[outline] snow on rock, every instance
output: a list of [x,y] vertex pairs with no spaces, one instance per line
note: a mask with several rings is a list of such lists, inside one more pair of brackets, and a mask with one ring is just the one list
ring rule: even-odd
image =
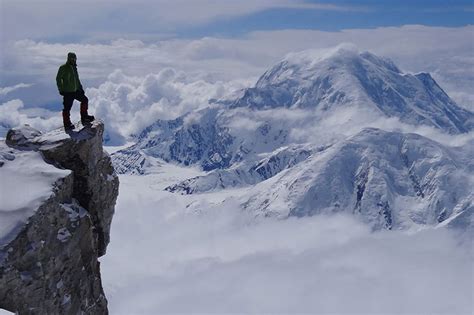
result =
[[293,216],[307,216],[324,213],[350,212],[360,217],[375,229],[403,229],[418,225],[436,225],[463,212],[472,212],[473,204],[471,189],[474,179],[474,164],[468,152],[459,148],[449,148],[427,138],[414,134],[391,132],[370,128],[346,140],[313,155],[304,161],[255,186],[251,194],[244,198],[242,204],[244,208],[259,215],[284,217]]
[[8,147],[3,140],[0,144],[0,197],[1,201],[0,206],[0,246],[10,242],[26,224],[28,218],[32,216],[42,203],[53,195],[53,190],[56,184],[62,181],[71,174],[70,170],[59,169],[49,164],[45,163],[40,153],[33,151],[23,151]]
[[107,301],[102,288],[98,257],[104,255],[110,236],[110,226],[118,193],[118,178],[114,171],[110,158],[102,149],[103,123],[95,120],[90,126],[79,126],[80,130],[65,134],[62,128],[43,134],[27,126],[9,130],[5,142],[0,143],[0,168],[2,201],[0,207],[0,307],[13,312],[61,314],[92,313],[102,314],[107,313]]

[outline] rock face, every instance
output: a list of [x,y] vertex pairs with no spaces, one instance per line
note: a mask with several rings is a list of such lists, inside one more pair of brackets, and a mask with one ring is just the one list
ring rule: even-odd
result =
[[119,182],[108,155],[102,148],[103,122],[97,121],[92,124],[68,135],[60,129],[44,134],[31,128],[12,129],[8,132],[6,141],[12,161],[17,153],[27,151],[39,152],[46,162],[59,168],[71,170],[70,174],[61,178],[54,183],[51,194],[15,232],[13,236],[9,236],[7,243],[0,243],[0,307],[13,312],[43,314],[108,314],[106,299],[101,282],[99,257],[105,254],[110,238],[110,228],[118,191]]

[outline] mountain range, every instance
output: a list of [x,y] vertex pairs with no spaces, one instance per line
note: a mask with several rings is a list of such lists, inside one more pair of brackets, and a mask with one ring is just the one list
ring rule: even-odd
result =
[[159,120],[142,131],[136,138],[136,144],[111,155],[116,169],[121,174],[151,174],[163,161],[200,167],[206,174],[179,182],[166,188],[171,193],[196,194],[230,188],[252,187],[239,198],[242,209],[260,215],[281,217],[300,216],[347,211],[359,216],[374,229],[410,228],[415,225],[437,225],[471,213],[473,196],[469,188],[473,185],[472,141],[464,148],[445,145],[418,134],[404,132],[402,128],[383,128],[390,123],[415,128],[422,126],[449,135],[456,135],[471,131],[474,126],[474,114],[458,106],[442,89],[428,73],[409,74],[403,72],[391,61],[368,52],[359,52],[351,47],[343,46],[322,54],[313,50],[290,54],[263,74],[253,87],[242,90],[232,99],[215,100],[205,109],[188,113],[173,120]]

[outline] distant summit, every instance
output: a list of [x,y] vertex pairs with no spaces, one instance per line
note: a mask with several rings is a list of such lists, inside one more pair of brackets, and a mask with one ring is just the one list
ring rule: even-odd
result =
[[291,54],[263,74],[254,87],[242,91],[238,98],[219,100],[209,107],[186,114],[173,120],[159,120],[146,128],[138,135],[136,144],[112,155],[118,173],[144,174],[158,164],[157,158],[186,165],[198,165],[204,170],[225,169],[243,161],[257,162],[262,158],[257,155],[271,152],[283,146],[293,146],[295,130],[303,130],[308,138],[319,138],[318,134],[310,134],[313,127],[326,124],[330,130],[333,124],[337,129],[342,124],[348,128],[361,130],[376,119],[392,118],[413,126],[424,125],[439,129],[446,133],[457,134],[471,131],[474,126],[474,114],[458,106],[427,73],[405,74],[391,61],[368,52],[359,53],[356,48],[347,45],[338,47],[323,54],[319,51],[309,50]]
[[405,74],[389,59],[380,57],[368,52],[359,53],[355,47],[341,45],[325,53],[315,50],[309,50],[290,54],[262,75],[254,87],[246,89],[241,97],[230,102],[231,107],[247,107],[259,109],[266,109],[278,107],[295,108],[308,108],[323,112],[346,106],[357,106],[377,112],[387,117],[397,117],[403,122],[410,124],[422,124],[442,129],[450,133],[464,133],[474,128],[474,115],[458,106],[443,90],[428,73],[412,74]]

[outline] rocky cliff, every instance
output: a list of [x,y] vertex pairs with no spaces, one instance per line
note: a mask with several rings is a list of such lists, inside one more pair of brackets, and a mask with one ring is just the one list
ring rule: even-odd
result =
[[[0,208],[0,217],[4,222],[0,226],[0,307],[13,312],[43,314],[107,314],[107,302],[101,282],[99,257],[105,254],[110,238],[110,228],[118,191],[119,182],[109,157],[102,147],[103,123],[98,120],[91,125],[84,127],[78,131],[66,134],[60,129],[44,134],[27,126],[9,130],[5,143],[0,145],[0,173],[2,177],[2,204]],[[34,160],[42,160],[38,165],[32,166]],[[50,181],[42,181],[46,177]]]

